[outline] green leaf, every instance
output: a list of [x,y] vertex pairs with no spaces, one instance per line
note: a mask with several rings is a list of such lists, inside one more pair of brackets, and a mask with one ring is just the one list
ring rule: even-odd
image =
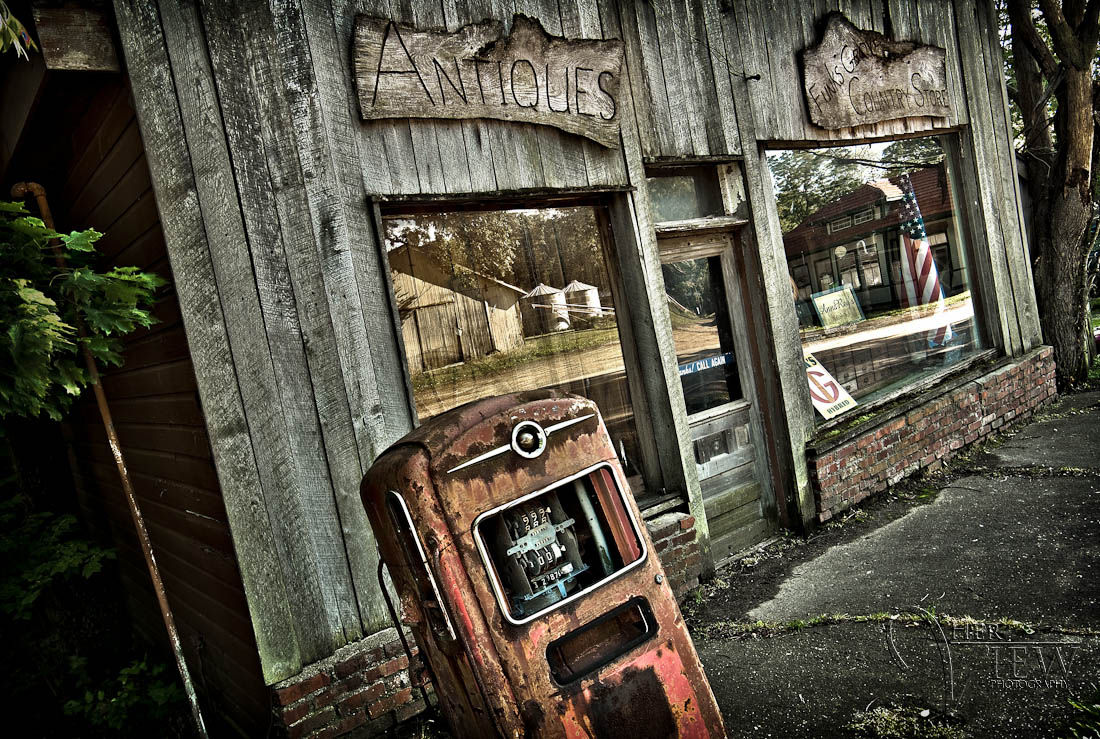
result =
[[[98,267],[94,245],[102,234],[90,228],[61,236],[27,213],[22,204],[0,202],[0,418],[12,415],[61,419],[88,383],[86,372],[77,365],[77,342],[85,344],[99,363],[122,364],[122,337],[140,327],[150,326],[156,320],[151,311],[157,288],[165,283],[161,278],[133,267]],[[58,267],[49,241],[59,237],[68,257],[68,266]],[[81,323],[86,335],[78,339],[76,327]]]
[[94,243],[103,235],[92,229],[79,232],[75,231],[66,236],[61,236],[62,241],[68,249],[76,251],[91,252],[95,251]]
[[59,236],[56,232],[49,228],[38,218],[28,216],[20,218],[17,218],[9,222],[11,230],[21,234],[27,236],[37,239],[47,240]]

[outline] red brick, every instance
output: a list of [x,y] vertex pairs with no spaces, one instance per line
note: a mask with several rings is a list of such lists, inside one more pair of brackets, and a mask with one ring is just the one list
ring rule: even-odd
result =
[[379,699],[385,691],[385,686],[383,682],[379,681],[353,694],[347,696],[339,703],[340,714],[348,714],[357,711],[366,705]]
[[380,678],[392,675],[408,667],[408,659],[404,654],[394,659],[377,666],[367,671],[363,674],[364,681],[371,682]]
[[687,530],[693,527],[696,522],[694,516],[687,516],[681,520],[679,524],[681,530]]
[[376,648],[354,655],[335,665],[334,672],[338,680],[384,661],[385,655],[383,648]]
[[678,535],[672,539],[672,546],[680,546],[695,542],[696,538],[696,533],[692,531],[688,531]]
[[412,688],[406,688],[393,695],[389,696],[370,705],[368,711],[371,718],[375,718],[396,708],[397,706],[402,705],[410,700],[412,695]]
[[321,672],[309,678],[281,689],[277,690],[277,697],[281,705],[286,706],[313,692],[330,684],[331,678],[327,673]]
[[346,680],[335,683],[328,688],[317,694],[313,700],[319,706],[329,705],[337,702],[338,698],[348,692],[357,689],[362,683],[362,677],[359,675],[353,675]]
[[359,712],[359,713],[345,717],[335,724],[327,727],[318,733],[314,735],[316,739],[328,739],[346,734],[355,728],[367,722],[370,717],[366,712]]
[[286,725],[292,724],[300,720],[312,711],[314,705],[311,700],[304,700],[283,710],[281,718]]
[[298,723],[291,726],[288,732],[291,739],[297,739],[322,728],[334,722],[336,718],[336,713],[334,707],[326,707],[320,711],[309,716]]

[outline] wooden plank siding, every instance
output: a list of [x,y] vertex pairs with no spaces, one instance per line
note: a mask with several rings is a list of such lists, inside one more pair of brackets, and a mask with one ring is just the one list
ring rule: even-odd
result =
[[[123,367],[104,369],[103,381],[120,439],[193,675],[207,700],[242,727],[257,729],[268,701],[240,572],[196,385],[195,375],[149,180],[148,168],[128,85],[124,79],[107,84],[79,121],[72,121],[71,154],[52,204],[60,230],[94,227],[108,235],[100,241],[106,265],[131,265],[155,272],[171,283],[159,291],[155,314],[159,323],[126,337]],[[86,519],[118,550],[123,584],[138,631],[155,644],[167,645],[163,623],[95,401],[89,393],[75,406],[66,427],[78,499]]]
[[[379,224],[386,198],[415,203],[600,192],[605,198],[616,290],[635,299],[619,305],[623,342],[643,359],[627,374],[635,412],[651,424],[657,456],[642,462],[671,491],[684,491],[703,537],[707,528],[664,300],[650,300],[664,291],[646,183],[647,165],[732,161],[753,222],[744,229],[743,290],[757,320],[749,337],[763,378],[759,395],[768,436],[767,463],[787,492],[781,521],[814,515],[803,449],[813,427],[774,194],[763,152],[766,147],[819,145],[953,131],[972,167],[974,236],[991,244],[974,269],[987,278],[984,304],[998,341],[1013,352],[1037,340],[1032,297],[1006,270],[1021,268],[1010,152],[967,124],[999,115],[1004,131],[1003,86],[992,83],[1000,49],[974,30],[985,3],[942,0],[732,0],[224,0],[114,0],[123,51],[132,75],[148,169],[136,159],[134,125],[115,100],[98,102],[98,115],[118,131],[111,146],[89,140],[75,166],[81,181],[118,190],[118,199],[95,198],[76,182],[70,195],[91,216],[112,220],[103,247],[115,259],[167,268],[165,248],[179,274],[180,311],[165,305],[165,325],[134,340],[126,379],[108,376],[126,438],[145,444],[134,461],[143,476],[174,454],[187,461],[153,518],[164,533],[195,512],[216,510],[201,465],[216,465],[225,513],[188,534],[216,549],[231,534],[266,683],[277,682],[387,623],[375,578],[377,552],[358,497],[359,480],[379,453],[414,426],[405,358],[425,366],[416,332],[437,330],[454,306],[400,324],[400,306]],[[361,13],[448,31],[493,17],[510,29],[514,12],[537,18],[551,35],[624,41],[619,147],[611,148],[547,127],[498,121],[360,120],[350,58],[355,17]],[[828,132],[808,122],[798,52],[818,41],[821,19],[841,9],[859,26],[945,47],[954,114]],[[226,683],[247,684],[240,640],[224,645]],[[240,627],[240,600],[225,608],[195,609]],[[92,474],[103,469],[89,438],[75,447]],[[189,344],[170,333],[183,317]],[[200,450],[203,419],[210,451]]]

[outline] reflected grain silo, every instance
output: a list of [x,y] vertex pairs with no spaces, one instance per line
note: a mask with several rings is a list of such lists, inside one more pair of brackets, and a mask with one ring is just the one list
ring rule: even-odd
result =
[[598,287],[584,283],[578,280],[574,280],[564,287],[562,291],[565,297],[565,302],[573,313],[580,313],[590,318],[596,318],[603,314],[602,306]]
[[547,285],[540,282],[536,287],[526,294],[521,300],[524,329],[525,335],[531,336],[570,329],[569,310],[566,306],[566,297],[562,290]]

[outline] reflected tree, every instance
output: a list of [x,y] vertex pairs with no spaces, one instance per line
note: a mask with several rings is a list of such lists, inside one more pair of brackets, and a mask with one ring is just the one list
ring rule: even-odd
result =
[[781,224],[784,232],[792,230],[820,208],[844,196],[861,186],[864,180],[863,167],[857,162],[821,151],[807,150],[789,150],[767,158],[775,182],[776,198]]

